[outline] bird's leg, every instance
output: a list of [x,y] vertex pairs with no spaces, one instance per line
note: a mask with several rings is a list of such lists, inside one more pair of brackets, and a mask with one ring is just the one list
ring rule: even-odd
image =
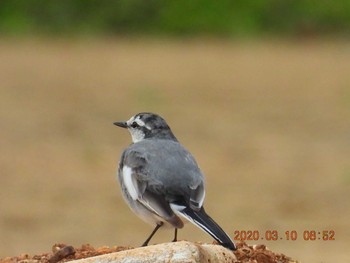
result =
[[159,222],[161,223],[157,224],[155,228],[150,235],[142,245],[143,246],[147,246],[149,242],[154,235],[157,231],[163,224],[163,222]]
[[177,228],[175,228],[174,240],[173,238],[172,242],[176,242],[177,240]]

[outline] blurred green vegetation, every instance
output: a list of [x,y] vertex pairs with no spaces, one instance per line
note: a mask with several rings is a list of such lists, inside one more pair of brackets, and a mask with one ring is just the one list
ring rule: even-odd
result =
[[262,34],[295,35],[317,35],[321,34],[346,35],[350,34],[350,1],[346,0],[333,1],[329,0],[314,1],[310,0],[259,0],[252,1],[238,0],[234,1],[224,0],[217,1],[203,0],[172,0],[168,1],[160,0],[119,0],[115,1],[101,0],[61,0],[57,1],[39,0],[0,0],[0,33],[12,35],[23,34],[101,34],[105,35],[122,34],[130,35],[136,34],[177,35],[200,35],[239,36]]

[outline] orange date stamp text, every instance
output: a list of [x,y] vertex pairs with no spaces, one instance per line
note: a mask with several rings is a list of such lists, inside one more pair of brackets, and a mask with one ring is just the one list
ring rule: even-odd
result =
[[291,241],[295,241],[299,239],[306,241],[335,241],[335,230],[319,230],[321,231],[313,230],[306,230],[299,232],[295,230],[286,231],[268,230],[264,231],[252,230],[235,230],[233,238],[234,240],[243,241],[255,241],[259,240],[274,241],[282,240]]

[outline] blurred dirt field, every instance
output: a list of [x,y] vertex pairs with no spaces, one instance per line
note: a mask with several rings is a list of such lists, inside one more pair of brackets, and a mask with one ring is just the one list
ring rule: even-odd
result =
[[[116,169],[122,149],[131,142],[127,132],[112,125],[113,121],[124,120],[141,111],[151,111],[161,114],[168,122],[179,139],[195,156],[207,179],[206,210],[233,238],[235,230],[258,230],[263,237],[266,230],[278,230],[280,239],[273,241],[247,241],[251,244],[265,244],[272,250],[283,253],[303,262],[349,262],[350,225],[350,43],[330,40],[301,42],[293,41],[230,42],[199,39],[182,41],[122,39],[100,40],[84,39],[76,40],[36,40],[4,39],[0,42],[0,233],[0,257],[49,251],[54,243],[61,242],[77,246],[87,242],[96,247],[106,245],[141,245],[153,228],[134,216],[122,199],[116,179]],[[210,237],[188,223],[179,233],[179,239],[212,242]],[[302,235],[304,230],[320,232],[327,230],[335,230],[335,241],[305,241]],[[151,243],[169,242],[173,237],[173,230],[163,230],[155,236]],[[285,232],[294,230],[298,232],[297,241],[285,240]]]

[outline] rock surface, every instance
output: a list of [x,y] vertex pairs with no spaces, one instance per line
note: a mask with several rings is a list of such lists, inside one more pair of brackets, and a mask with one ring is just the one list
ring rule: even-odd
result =
[[148,263],[158,262],[161,263],[165,262],[180,263],[212,262],[235,262],[237,259],[233,253],[233,252],[219,245],[213,245],[205,244],[201,245],[183,241],[180,242],[168,243],[137,248],[90,258],[73,261],[70,262],[74,263],[137,263],[141,262]]

